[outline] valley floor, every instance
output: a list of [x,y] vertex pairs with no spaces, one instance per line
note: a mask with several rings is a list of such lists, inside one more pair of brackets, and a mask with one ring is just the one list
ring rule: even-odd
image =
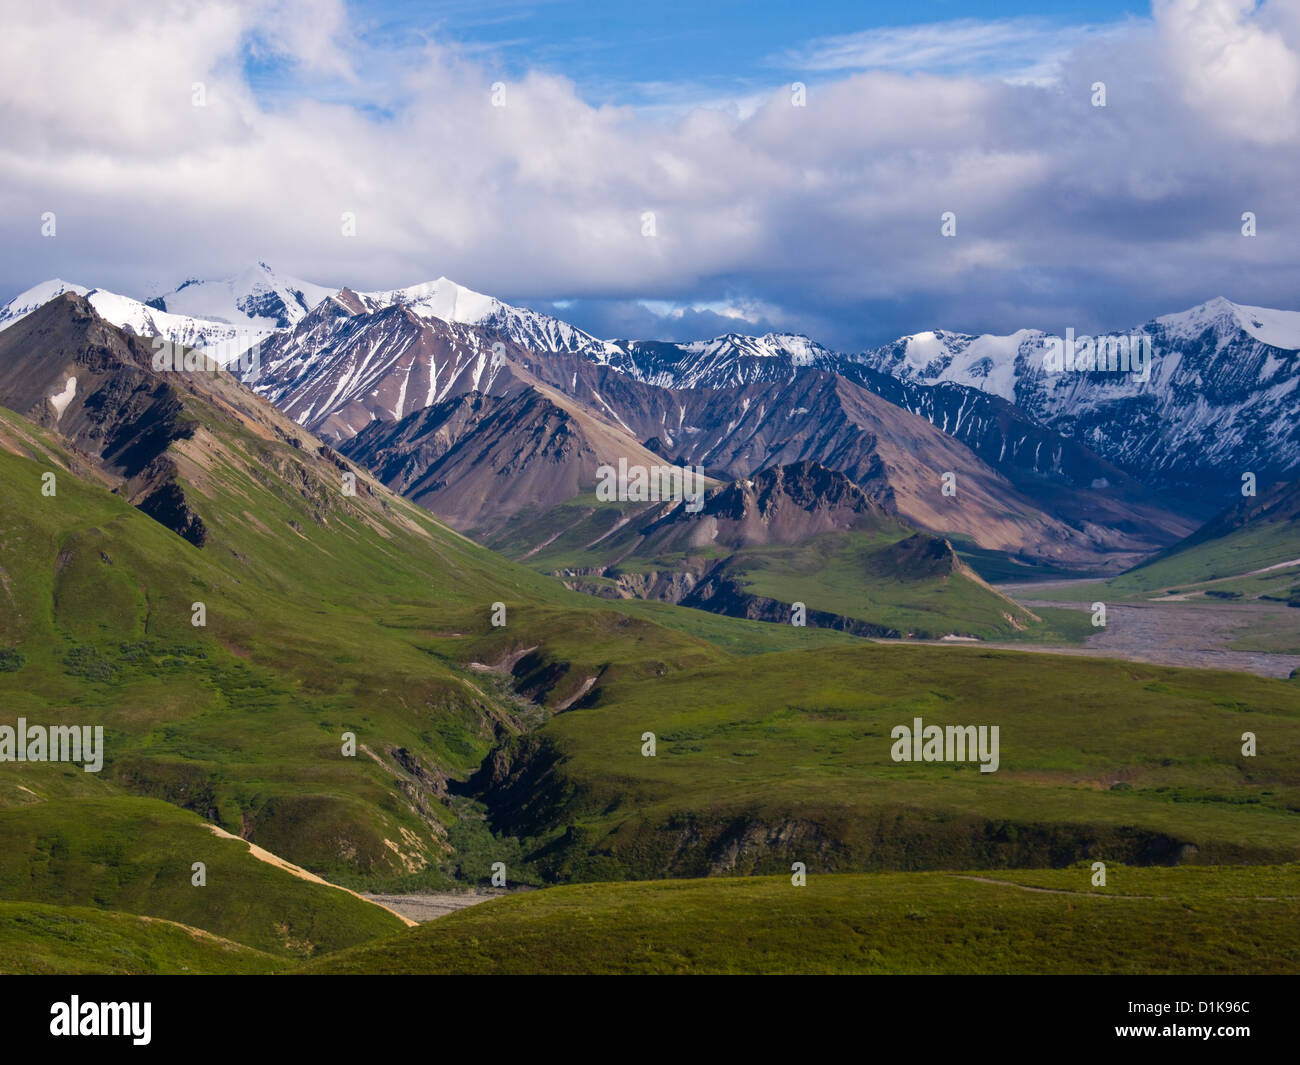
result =
[[[1030,609],[1049,607],[1092,612],[1092,596],[1106,603],[1106,625],[1087,638],[1086,646],[1039,645],[1023,642],[983,645],[1022,651],[1112,658],[1157,665],[1230,670],[1286,679],[1300,666],[1300,655],[1265,649],[1247,649],[1252,637],[1283,634],[1271,644],[1282,649],[1290,643],[1284,635],[1300,626],[1300,611],[1278,604],[1258,601],[1224,602],[1168,598],[1160,602],[1112,602],[1102,582],[1085,580],[1055,583],[999,585],[997,589]],[[1085,593],[1087,601],[1071,598]]]

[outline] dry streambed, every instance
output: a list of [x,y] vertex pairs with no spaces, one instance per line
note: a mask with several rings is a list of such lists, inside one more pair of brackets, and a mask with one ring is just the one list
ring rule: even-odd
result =
[[418,923],[424,923],[448,915],[461,909],[512,893],[509,889],[453,892],[398,894],[363,894],[365,898]]
[[[1232,650],[1228,645],[1248,628],[1275,613],[1281,621],[1291,622],[1290,608],[1273,604],[1253,602],[1212,605],[1203,602],[1179,603],[1169,601],[1157,603],[1107,603],[1106,624],[1089,637],[1085,647],[1054,646],[1019,643],[986,645],[1026,651],[1115,658],[1151,664],[1248,672],[1264,676],[1286,678],[1300,666],[1300,656],[1268,652]],[[1029,598],[1027,585],[1000,587],[1027,608],[1058,607],[1091,613],[1091,603]]]

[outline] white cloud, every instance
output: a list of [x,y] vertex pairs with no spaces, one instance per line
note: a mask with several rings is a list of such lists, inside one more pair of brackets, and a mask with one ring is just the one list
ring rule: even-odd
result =
[[[810,87],[807,107],[794,107],[786,85],[734,107],[641,111],[588,105],[568,79],[535,72],[507,86],[505,107],[491,106],[491,68],[445,44],[377,56],[352,32],[342,4],[262,7],[249,2],[48,4],[0,0],[0,238],[8,249],[0,279],[14,293],[48,276],[137,292],[149,281],[232,272],[259,257],[296,276],[378,289],[443,275],[514,300],[655,300],[701,313],[771,320],[839,342],[905,315],[907,327],[1013,328],[1035,309],[1083,323],[1100,301],[1115,316],[1141,298],[1160,311],[1223,291],[1249,303],[1288,302],[1298,286],[1294,62],[1299,20],[1241,3],[1161,3],[1150,23],[1085,37],[1058,59],[1050,85],[1013,84],[994,78],[876,70],[834,77]],[[940,59],[961,42],[992,50],[1021,24],[996,23],[941,40],[928,28],[806,53],[827,71]],[[355,101],[256,95],[239,63],[251,41],[312,76],[347,83]],[[1236,235],[1241,210],[1260,211],[1261,235],[1254,243]],[[40,237],[39,215],[58,212],[58,238]],[[958,213],[958,237],[940,237],[940,213]],[[1094,80],[1107,81],[1108,107],[1089,106]],[[357,213],[357,237],[341,236],[341,212]],[[192,82],[206,83],[208,107],[191,106]],[[654,211],[656,236],[641,235],[644,211]],[[382,86],[365,75],[388,62]]]
[[1274,144],[1295,140],[1300,131],[1300,18],[1296,14],[1293,0],[1289,6],[1277,0],[1262,8],[1252,0],[1157,0],[1157,17],[1168,61],[1189,105],[1220,129],[1237,138],[1262,144]]
[[993,75],[1019,81],[1041,82],[1055,79],[1059,61],[1085,40],[1118,32],[1119,26],[1065,25],[1044,18],[1019,17],[987,20],[970,18],[925,24],[873,28],[855,33],[818,39],[802,47],[790,49],[772,61],[786,67],[817,72],[884,70],[906,73],[969,74]]

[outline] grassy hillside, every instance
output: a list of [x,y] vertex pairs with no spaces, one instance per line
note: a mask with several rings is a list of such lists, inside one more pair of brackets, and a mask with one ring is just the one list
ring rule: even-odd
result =
[[810,874],[805,887],[795,888],[788,876],[576,885],[502,898],[367,943],[302,962],[264,953],[179,925],[112,912],[26,903],[0,903],[0,972],[405,974],[584,973],[968,973],[1171,973],[1228,974],[1300,972],[1300,871],[1295,866],[1136,868],[1111,863],[1106,887],[1092,887],[1090,867],[962,873]]
[[[339,949],[402,929],[402,921],[383,909],[336,888],[306,881],[251,855],[246,842],[218,837],[193,814],[157,800],[118,796],[79,800],[58,799],[0,808],[0,898],[11,901],[94,908],[179,922],[262,952],[297,958]],[[206,886],[192,885],[194,862],[206,865]]]
[[[535,734],[506,743],[480,779],[498,828],[527,840],[539,867],[553,877],[590,880],[776,871],[799,859],[829,871],[1059,865],[1092,856],[1135,862],[1295,861],[1300,847],[1300,689],[1285,682],[1227,673],[1170,669],[1104,660],[1027,656],[973,649],[862,645],[763,657],[761,670],[742,659],[644,682],[608,679],[585,704],[558,715]],[[916,718],[939,725],[996,724],[1000,729],[1000,769],[985,775],[973,764],[893,762],[891,730]],[[1250,730],[1260,739],[1256,758],[1241,757],[1241,735]],[[644,732],[657,735],[656,757],[641,755]]]
[[1300,580],[1300,482],[1283,482],[1268,487],[1256,496],[1242,498],[1185,539],[1106,583],[1106,589],[1113,597],[1142,598],[1155,593],[1229,598],[1266,596],[1286,600]]
[[192,928],[152,918],[85,908],[0,901],[0,974],[12,975],[79,974],[190,974],[219,975],[266,973],[283,966],[283,959]]
[[1116,578],[1110,584],[1121,590],[1148,591],[1206,585],[1266,569],[1270,569],[1269,581],[1286,580],[1294,586],[1298,567],[1284,565],[1300,558],[1300,527],[1287,523],[1266,523],[1239,528],[1219,538],[1193,545],[1165,556]]
[[602,609],[652,621],[658,625],[703,639],[732,654],[748,655],[851,644],[859,638],[838,630],[801,627],[718,615],[706,611],[647,600],[633,599],[613,599],[601,602]]
[[[1037,873],[988,874],[1000,884],[952,874],[809,875],[806,887],[794,888],[788,876],[569,886],[493,900],[383,941],[310,962],[301,971],[311,973],[946,973],[1185,973],[1300,973],[1300,903],[1296,867],[1132,870],[1113,866],[1105,889],[1091,889],[1088,867]],[[1049,881],[1054,893],[1034,892],[1015,885]]]
[[[46,765],[7,766],[5,776],[49,795],[94,795],[109,785],[181,805],[314,871],[386,876],[417,870],[446,856],[446,778],[471,773],[500,735],[523,727],[513,702],[499,698],[467,664],[481,655],[555,643],[565,660],[549,656],[533,677],[528,696],[559,703],[612,658],[630,668],[663,669],[666,662],[719,653],[703,640],[600,610],[601,605],[477,547],[359,473],[358,497],[345,497],[301,445],[266,439],[213,403],[191,395],[186,406],[210,430],[178,445],[179,479],[209,533],[198,548],[108,490],[104,473],[66,450],[52,433],[0,408],[0,592],[0,691],[7,724],[22,715],[34,722],[104,725],[108,742],[105,769],[97,776]],[[504,629],[489,624],[494,602],[508,606]],[[342,733],[357,735],[357,757],[342,756]],[[42,474],[57,474],[57,494],[42,495]],[[192,625],[194,602],[206,608],[206,626]]]

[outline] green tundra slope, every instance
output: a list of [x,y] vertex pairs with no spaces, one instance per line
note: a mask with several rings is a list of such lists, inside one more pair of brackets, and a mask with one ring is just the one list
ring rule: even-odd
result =
[[955,873],[817,874],[796,888],[788,876],[574,885],[502,898],[367,943],[303,961],[256,951],[182,925],[83,908],[0,902],[0,972],[415,974],[954,973],[1231,974],[1300,972],[1300,868],[1293,866],[1138,868],[1110,864],[1105,887],[1092,886],[1092,868]]
[[1196,583],[1221,580],[1259,571],[1276,572],[1300,562],[1300,482],[1282,482],[1271,486],[1257,496],[1245,497],[1212,519],[1189,537],[1118,578],[1119,584],[1147,589],[1162,588],[1179,583]]
[[[297,971],[308,973],[822,973],[1185,973],[1300,973],[1300,871],[1296,867],[1133,869],[1114,866],[1105,888],[1092,888],[1090,869],[959,875],[937,873],[809,875],[806,887],[793,887],[789,876],[601,884],[554,888],[487,902],[384,940],[308,962]],[[1026,886],[1048,886],[1048,892],[1026,890]]]
[[90,975],[198,974],[215,975],[267,973],[284,964],[276,957],[190,927],[157,919],[86,908],[0,901],[0,973],[11,975],[83,974]]
[[[389,911],[338,888],[305,880],[288,870],[253,856],[246,842],[217,835],[194,814],[158,800],[117,796],[78,800],[35,801],[0,809],[0,899],[102,909],[171,920],[267,953],[297,958],[338,949],[401,929],[404,923]],[[194,863],[203,863],[203,884],[194,884]]]
[[[1033,656],[973,649],[861,644],[850,647],[763,656],[760,661],[740,659],[666,676],[652,684],[614,679],[602,682],[588,700],[496,750],[476,782],[499,830],[521,838],[546,878],[595,880],[776,872],[799,860],[827,871],[1054,866],[1094,856],[1139,863],[1295,861],[1300,855],[1300,690],[1287,682],[1238,674],[1174,669],[1097,659]],[[998,725],[1000,762],[996,772],[981,773],[976,762],[893,761],[892,730],[919,717],[929,726]],[[1257,736],[1256,756],[1241,753],[1246,731]],[[642,754],[645,733],[656,735],[655,756]]]
[[[98,775],[51,764],[4,763],[0,770],[0,803],[24,788],[43,798],[90,796],[114,789],[173,802],[318,873],[386,876],[422,869],[446,855],[447,779],[471,772],[499,737],[521,729],[537,706],[561,703],[614,658],[617,670],[659,671],[722,653],[703,640],[617,613],[474,545],[336,456],[223,373],[154,373],[150,345],[106,326],[69,295],[0,334],[0,401],[19,403],[26,415],[0,409],[0,721],[102,726],[106,761]],[[492,675],[469,666],[523,658],[516,666],[525,698],[502,698]],[[43,395],[59,393],[64,375],[78,378],[77,399],[59,414]],[[492,626],[494,603],[505,604],[506,625]],[[356,735],[356,756],[344,756],[344,732]],[[344,494],[344,473],[356,478],[356,495]],[[130,409],[135,420],[100,415]]]
[[1064,590],[1052,587],[1052,597],[1083,599],[1102,590],[1110,599],[1145,599],[1173,594],[1193,599],[1262,599],[1300,604],[1300,482],[1280,482],[1225,509],[1190,536],[1125,573],[1106,581]]

